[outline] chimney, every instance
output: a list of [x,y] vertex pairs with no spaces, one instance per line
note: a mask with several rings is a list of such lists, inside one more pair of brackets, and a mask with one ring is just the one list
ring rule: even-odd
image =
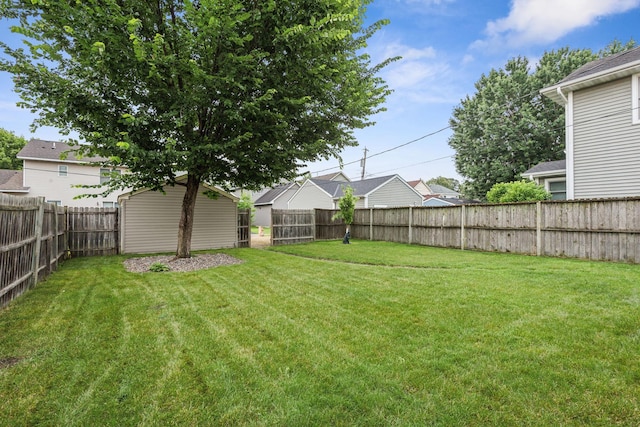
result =
[[52,144],[52,149],[55,149],[56,147],[56,145],[55,140]]

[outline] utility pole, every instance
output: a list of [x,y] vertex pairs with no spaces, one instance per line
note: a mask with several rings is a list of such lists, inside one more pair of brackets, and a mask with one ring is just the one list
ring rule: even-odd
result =
[[361,174],[361,180],[364,180],[365,174],[366,161],[368,149],[365,146],[364,151],[364,156],[361,160],[362,173]]

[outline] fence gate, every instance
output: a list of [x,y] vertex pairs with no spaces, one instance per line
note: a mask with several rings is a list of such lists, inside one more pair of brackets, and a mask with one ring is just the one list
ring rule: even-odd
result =
[[315,240],[315,210],[284,210],[272,209],[271,232],[271,240],[273,246],[299,243],[311,242]]
[[251,247],[251,212],[248,208],[244,210],[238,210],[238,221],[237,232],[238,236],[237,239],[237,243],[238,247]]

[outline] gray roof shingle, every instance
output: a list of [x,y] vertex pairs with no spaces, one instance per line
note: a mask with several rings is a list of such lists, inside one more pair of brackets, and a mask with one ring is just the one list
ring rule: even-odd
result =
[[602,58],[588,63],[579,68],[558,83],[564,83],[608,70],[613,69],[626,64],[640,61],[640,47],[638,47],[633,49],[625,51]]
[[310,180],[332,196],[333,199],[342,197],[344,193],[343,189],[348,186],[352,188],[354,196],[365,196],[381,185],[393,178],[396,175],[389,175],[387,176],[379,177],[356,181],[348,182],[330,181],[314,179]]
[[20,192],[28,191],[29,187],[24,187],[23,182],[23,171],[0,169],[0,191],[9,192],[15,191]]
[[264,205],[268,205],[273,203],[278,197],[288,190],[293,186],[297,184],[294,183],[287,183],[272,188],[261,196],[254,202],[254,206]]
[[539,163],[526,171],[521,174],[523,175],[534,174],[538,173],[558,171],[566,170],[566,159],[561,160],[553,161]]
[[[64,142],[49,141],[37,139],[31,139],[20,151],[17,155],[17,158],[22,159],[32,159],[56,161],[79,162],[97,162],[106,160],[105,158],[99,157],[86,157],[76,156],[75,151],[77,149]],[[64,152],[67,156],[65,160],[60,159]]]

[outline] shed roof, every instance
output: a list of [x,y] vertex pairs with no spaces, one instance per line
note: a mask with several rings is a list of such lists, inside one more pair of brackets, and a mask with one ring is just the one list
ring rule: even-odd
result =
[[[215,186],[205,183],[201,183],[201,186],[205,187],[208,190],[210,190],[224,197],[226,197],[236,202],[240,199],[234,195],[223,190]],[[149,191],[153,191],[149,188],[143,188],[124,193],[118,196],[118,202],[122,199],[126,200],[135,195]],[[187,176],[186,174],[176,178],[175,182],[182,182],[187,180]]]

